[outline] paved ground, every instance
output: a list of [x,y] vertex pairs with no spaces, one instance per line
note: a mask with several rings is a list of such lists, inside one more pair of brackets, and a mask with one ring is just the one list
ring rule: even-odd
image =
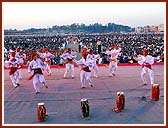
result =
[[[99,67],[99,78],[92,78],[93,83],[94,87],[87,86],[87,88],[83,89],[79,88],[81,87],[79,76],[80,71],[79,68],[75,68],[76,75],[75,79],[67,78],[69,79],[63,79],[64,68],[52,69],[53,73],[52,76],[45,76],[47,82],[49,87],[48,89],[44,88],[41,84],[40,89],[41,93],[36,95],[31,81],[27,80],[29,74],[25,68],[22,72],[24,78],[20,80],[21,86],[15,89],[11,84],[8,74],[8,70],[4,70],[4,124],[47,124],[64,125],[69,124],[73,125],[78,124],[92,124],[97,125],[104,124],[108,124],[112,125],[117,124],[164,124],[164,66],[162,65],[153,66],[155,74],[155,82],[160,84],[160,101],[151,101],[151,85],[142,86],[142,82],[140,78],[141,66],[119,66],[115,77],[108,77],[108,68],[104,67]],[[115,100],[117,91],[121,91],[125,92],[126,102],[124,111],[118,113],[112,112],[112,108],[116,107]],[[49,116],[46,121],[41,123],[37,122],[36,105],[40,102],[44,102]],[[85,120],[81,118],[80,100],[83,98],[87,98],[89,100],[90,110],[90,120]],[[149,84],[149,77],[147,73],[146,77]],[[146,100],[142,100],[142,96],[146,96]]]

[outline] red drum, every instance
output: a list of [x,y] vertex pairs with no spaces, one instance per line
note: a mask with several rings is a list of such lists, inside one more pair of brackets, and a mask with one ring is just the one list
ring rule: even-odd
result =
[[152,87],[152,100],[156,101],[159,100],[160,91],[159,86],[159,84],[153,84]]
[[117,110],[120,111],[124,109],[125,105],[125,99],[124,92],[117,92],[116,101]]
[[42,122],[46,120],[47,116],[46,112],[46,108],[44,103],[38,103],[37,106],[37,114],[38,122]]
[[81,99],[81,103],[82,117],[85,118],[89,118],[89,103],[87,99],[86,98],[82,98],[84,99]]
[[121,98],[122,99],[121,102],[121,110],[124,110],[125,104],[125,99],[124,92],[120,92]]

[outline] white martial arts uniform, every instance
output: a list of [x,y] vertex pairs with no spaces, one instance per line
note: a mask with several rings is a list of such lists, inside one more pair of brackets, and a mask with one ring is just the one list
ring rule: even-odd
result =
[[96,62],[100,57],[99,53],[98,55],[93,54],[89,54],[88,53],[87,58],[93,60],[94,64],[93,62],[93,67],[92,67],[94,71],[94,76],[97,77],[99,76],[97,76],[98,72],[98,67],[96,63]]
[[48,87],[45,80],[44,76],[42,72],[42,70],[45,70],[46,68],[46,66],[42,60],[38,58],[39,59],[33,60],[31,61],[28,67],[28,72],[32,72],[33,70],[33,74],[29,79],[29,80],[33,78],[33,85],[36,92],[37,93],[41,92],[40,91],[38,82],[39,83],[40,81],[44,87],[45,86],[47,89]]
[[117,59],[120,53],[121,49],[120,47],[119,49],[115,49],[108,51],[110,50],[106,51],[107,56],[108,55],[110,55],[109,62],[110,60],[109,67],[109,73],[110,71],[109,76],[112,76],[112,74],[115,75],[114,73],[117,69],[118,67],[118,63]]
[[8,60],[10,61],[5,61],[4,63],[5,67],[9,68],[9,75],[11,80],[14,87],[16,87],[20,85],[19,82],[19,76],[18,65],[20,64],[17,58],[13,57],[12,57]]
[[18,67],[19,75],[19,79],[22,78],[23,78],[22,75],[21,71],[22,73],[21,69],[22,71],[22,66],[24,63],[24,59],[26,59],[26,54],[25,53],[21,54],[19,53],[21,52],[16,52],[16,57],[20,63],[20,65]]
[[154,62],[154,57],[153,57],[150,55],[145,56],[141,55],[139,55],[137,59],[136,57],[135,60],[137,60],[140,65],[142,65],[142,67],[141,78],[145,86],[145,84],[147,84],[145,77],[145,75],[148,71],[149,74],[151,86],[152,85],[154,84],[154,73],[151,66]]
[[43,53],[37,52],[37,53],[40,57],[41,58],[45,59],[44,62],[44,63],[46,66],[46,70],[48,73],[48,75],[51,75],[52,72],[50,67],[51,63],[51,58],[54,58],[55,56],[49,52],[45,52]]
[[73,79],[75,74],[74,71],[74,60],[77,56],[77,53],[76,52],[72,52],[70,53],[63,53],[60,57],[64,59],[65,60],[65,64],[66,68],[64,75],[64,79],[66,76],[68,71],[69,72],[71,69],[71,76]]
[[80,75],[81,84],[82,88],[85,88],[86,87],[85,82],[85,80],[87,80],[90,86],[93,87],[91,79],[91,72],[89,68],[92,68],[94,65],[94,61],[86,57],[86,59],[84,59],[83,57],[79,60],[74,62],[79,66],[80,66],[81,70]]

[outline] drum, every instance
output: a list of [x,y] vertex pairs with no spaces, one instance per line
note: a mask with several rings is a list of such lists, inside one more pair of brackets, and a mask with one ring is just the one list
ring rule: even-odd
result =
[[42,122],[46,120],[47,116],[46,112],[46,108],[44,103],[38,103],[37,106],[37,114],[38,122]]
[[124,92],[117,92],[116,100],[116,104],[118,111],[120,111],[124,109],[125,105],[125,99]]
[[153,84],[152,87],[152,100],[156,101],[159,100],[160,91],[159,86],[159,84]]
[[121,102],[121,110],[124,110],[125,106],[125,99],[124,92],[120,92],[121,98],[122,99]]
[[89,103],[87,99],[86,98],[82,98],[84,99],[81,99],[81,105],[82,117],[85,118],[89,118]]

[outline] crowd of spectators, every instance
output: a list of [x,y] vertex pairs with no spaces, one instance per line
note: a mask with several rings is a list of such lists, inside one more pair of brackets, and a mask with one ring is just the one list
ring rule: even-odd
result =
[[[32,35],[8,36],[4,36],[4,56],[5,60],[8,59],[9,49],[14,49],[14,50],[19,47],[21,49],[26,53],[27,57],[24,64],[28,64],[31,59],[31,54],[38,49],[42,52],[43,49],[47,47],[50,51],[52,53],[56,56],[52,60],[52,65],[56,65],[61,63],[61,59],[60,56],[63,52],[66,47],[69,43],[74,43],[80,46],[81,48],[84,47],[92,48],[93,49],[95,54],[100,54],[101,56],[102,62],[100,63],[108,63],[108,58],[110,57],[105,54],[105,51],[113,45],[116,45],[121,47],[122,49],[121,54],[118,59],[120,64],[121,63],[129,63],[130,60],[132,60],[133,55],[136,55],[140,53],[145,47],[149,52],[149,54],[157,58],[158,61],[164,61],[164,34],[162,33],[147,33],[143,34],[129,33],[121,34],[113,33],[109,34],[92,34],[70,35],[54,35],[56,36]],[[101,46],[101,52],[99,48],[97,47]],[[80,48],[79,51],[80,53]]]

